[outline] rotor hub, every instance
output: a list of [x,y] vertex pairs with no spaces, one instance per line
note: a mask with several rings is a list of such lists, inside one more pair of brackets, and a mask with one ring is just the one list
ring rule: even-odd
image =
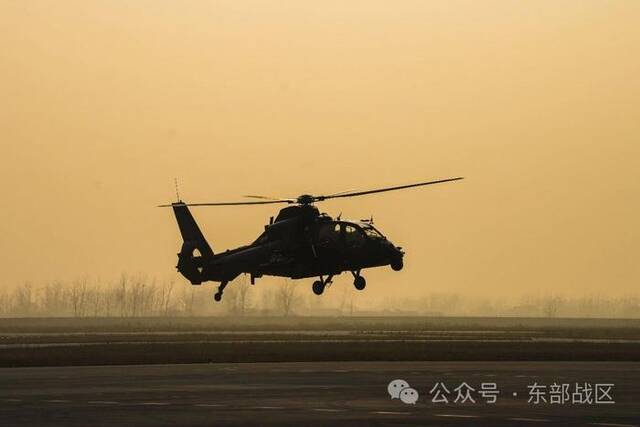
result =
[[304,194],[304,195],[299,196],[296,200],[297,203],[303,205],[309,205],[313,203],[316,199],[317,198],[313,196],[308,194]]

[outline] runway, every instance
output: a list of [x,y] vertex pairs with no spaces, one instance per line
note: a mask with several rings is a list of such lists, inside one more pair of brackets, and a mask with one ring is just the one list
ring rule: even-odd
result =
[[[0,426],[101,426],[132,425],[142,426],[283,425],[415,425],[430,426],[563,425],[628,427],[640,425],[640,362],[302,362],[298,363],[262,363],[10,368],[0,369]],[[386,386],[393,379],[404,379],[421,395],[415,406],[390,397]],[[454,402],[462,382],[475,390],[468,393],[472,400]],[[592,386],[591,400],[576,401],[573,395],[588,397],[584,390],[577,393],[575,383]],[[543,401],[535,402],[529,386],[546,387]],[[498,393],[494,404],[487,403],[492,398],[481,395],[480,390],[489,390],[494,382]],[[609,388],[598,404],[595,400],[595,386],[606,384]],[[551,392],[554,385],[568,384],[565,395]],[[448,399],[448,403],[433,403],[437,390]],[[443,384],[450,393],[445,393],[440,386],[430,393],[437,384]]]

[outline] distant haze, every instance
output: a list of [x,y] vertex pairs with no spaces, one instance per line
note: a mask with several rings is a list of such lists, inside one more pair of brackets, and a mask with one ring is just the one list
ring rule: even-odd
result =
[[[0,1],[0,194],[0,284],[8,288],[25,282],[70,281],[81,275],[114,279],[124,271],[172,278],[180,241],[172,212],[154,206],[175,200],[174,177],[179,179],[182,199],[192,202],[241,199],[244,194],[288,196],[334,192],[463,175],[467,180],[428,188],[321,203],[321,210],[348,218],[373,218],[384,234],[407,251],[404,270],[398,274],[389,268],[366,271],[370,298],[412,298],[440,291],[472,296],[515,296],[525,294],[624,294],[637,292],[640,276],[640,4],[636,1],[288,1],[4,1]],[[254,240],[279,207],[254,207],[194,208],[193,212],[216,252]],[[311,280],[298,282],[310,294]],[[352,283],[346,275],[337,282]]]

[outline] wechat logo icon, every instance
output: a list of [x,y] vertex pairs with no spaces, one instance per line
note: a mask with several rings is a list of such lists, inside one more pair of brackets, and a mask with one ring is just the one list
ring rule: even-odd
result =
[[391,381],[388,385],[387,390],[392,399],[400,399],[403,403],[408,404],[415,404],[419,397],[417,390],[411,388],[409,384],[404,380],[400,379],[396,379]]

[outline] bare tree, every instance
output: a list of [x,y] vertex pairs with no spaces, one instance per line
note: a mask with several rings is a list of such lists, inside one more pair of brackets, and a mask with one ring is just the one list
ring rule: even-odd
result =
[[245,276],[241,276],[237,281],[237,283],[233,283],[227,290],[225,297],[228,311],[232,314],[241,316],[245,315],[249,302],[249,296],[248,291],[250,286]]
[[164,315],[162,316],[167,316],[168,314],[172,293],[174,287],[175,281],[172,279],[167,282],[164,282],[160,290],[159,300],[159,308],[158,313]]
[[134,281],[131,287],[131,316],[136,317],[139,313],[142,300],[144,298],[145,286],[144,278],[142,276],[138,276]]
[[143,275],[142,284],[142,291],[140,297],[140,316],[146,316],[153,313],[154,305],[155,307],[156,291],[156,277],[152,278],[149,284],[146,279]]
[[293,312],[293,308],[298,299],[296,293],[296,287],[294,283],[290,279],[285,279],[283,284],[280,288],[276,295],[276,303],[278,307],[281,311],[284,316],[289,316]]
[[120,317],[128,317],[127,296],[127,289],[129,280],[127,274],[123,272],[120,277],[118,284],[118,287],[116,295],[116,300],[120,310]]
[[247,280],[246,276],[243,276],[238,286],[237,301],[238,299],[238,310],[240,315],[243,316],[245,315],[249,305],[250,301],[249,294],[248,292],[251,286]]
[[70,293],[72,304],[74,317],[80,317],[84,315],[84,311],[85,307],[87,290],[87,278],[83,277],[74,281],[71,288],[71,295]]
[[195,292],[194,285],[189,287],[183,287],[182,289],[181,302],[182,310],[189,316],[193,315]]
[[350,286],[345,286],[342,293],[341,297],[340,310],[343,315],[347,312],[352,317],[354,309],[354,289]]
[[544,315],[549,318],[553,318],[557,317],[560,309],[563,303],[563,299],[557,296],[549,296],[542,299],[541,304],[541,308]]
[[27,316],[32,314],[33,304],[33,287],[31,283],[27,282],[15,289],[14,294],[14,310],[16,314]]
[[255,290],[255,294],[253,300],[253,308],[254,312],[260,315],[264,316],[272,314],[276,306],[275,301],[273,290],[271,286],[267,289],[264,287],[259,287]]
[[103,296],[103,310],[104,316],[109,317],[111,316],[111,311],[117,299],[117,288],[113,287],[105,288]]
[[56,281],[44,286],[42,291],[41,306],[42,312],[47,315],[60,315],[65,313],[67,307],[65,307],[66,302],[65,299],[65,290],[62,282]]
[[3,290],[0,294],[0,314],[5,315],[9,314],[10,313],[12,308],[11,305],[11,299],[7,291]]
[[96,280],[94,286],[89,290],[88,295],[88,299],[92,307],[93,315],[94,317],[98,317],[100,310],[103,298],[103,293],[100,284],[99,280]]

